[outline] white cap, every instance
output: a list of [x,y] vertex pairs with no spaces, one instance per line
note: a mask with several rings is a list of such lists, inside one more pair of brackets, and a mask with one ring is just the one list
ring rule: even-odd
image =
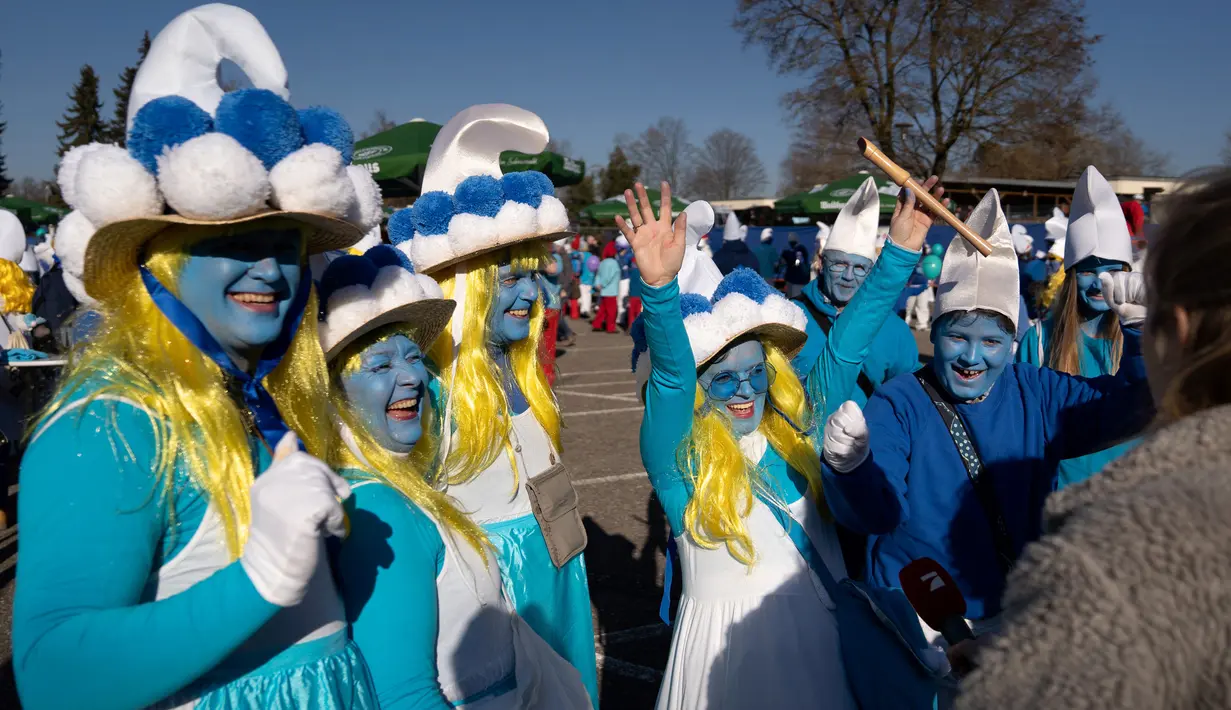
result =
[[1056,242],[1063,242],[1066,236],[1069,219],[1059,207],[1054,207],[1053,216],[1046,221],[1044,225],[1047,235],[1046,239]]
[[1014,252],[1010,232],[999,201],[998,192],[993,188],[984,197],[966,221],[967,225],[992,245],[991,256],[984,257],[960,235],[955,235],[946,249],[938,282],[933,318],[933,322],[946,313],[957,311],[985,310],[1003,315],[1010,319],[1016,330],[1019,310],[1019,294],[1018,261]]
[[1132,262],[1131,239],[1124,216],[1115,192],[1094,166],[1089,166],[1080,177],[1075,193],[1067,230],[1064,254],[1064,265],[1066,269],[1091,256],[1127,264]]
[[880,214],[880,197],[873,177],[868,177],[848,200],[843,207],[836,219],[828,240],[825,245],[825,250],[836,250],[873,260],[877,259],[877,230]]
[[773,228],[764,228],[761,233],[760,238],[761,243],[767,243],[772,241],[773,237]]
[[723,242],[743,240],[746,233],[746,228],[742,227],[733,211],[727,215],[724,227],[723,234]]

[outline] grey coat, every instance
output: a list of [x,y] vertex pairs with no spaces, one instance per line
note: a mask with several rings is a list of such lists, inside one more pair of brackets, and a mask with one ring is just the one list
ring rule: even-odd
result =
[[978,654],[979,669],[967,679],[957,705],[958,710],[1037,708],[1113,708],[1156,709],[1231,708],[1231,405],[1200,413],[1163,428],[1097,476],[1052,495],[1045,504],[1045,536],[1027,548],[1010,576],[1004,599],[1004,632]]

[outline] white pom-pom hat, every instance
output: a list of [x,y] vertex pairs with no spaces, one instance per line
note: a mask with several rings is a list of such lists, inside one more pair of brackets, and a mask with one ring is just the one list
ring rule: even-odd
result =
[[[307,120],[288,105],[287,73],[277,49],[258,20],[242,8],[210,3],[180,14],[157,35],[134,80],[128,116],[128,149],[94,143],[66,153],[58,174],[62,196],[95,229],[84,244],[81,280],[91,296],[101,300],[130,285],[146,243],[160,232],[177,225],[206,226],[219,237],[239,230],[237,226],[278,217],[301,226],[309,254],[347,248],[372,227],[363,225],[378,208],[363,204],[347,167],[352,142],[349,129],[337,114],[319,108]],[[217,69],[223,58],[238,64],[255,86],[226,96],[217,83]],[[379,191],[365,190],[362,199],[379,199]]]

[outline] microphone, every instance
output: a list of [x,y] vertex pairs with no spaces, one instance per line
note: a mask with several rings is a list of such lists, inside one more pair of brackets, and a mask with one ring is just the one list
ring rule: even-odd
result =
[[940,632],[951,647],[963,641],[974,638],[965,621],[966,602],[954,579],[939,563],[932,559],[924,557],[915,560],[903,568],[899,574],[900,585],[911,604],[926,624]]

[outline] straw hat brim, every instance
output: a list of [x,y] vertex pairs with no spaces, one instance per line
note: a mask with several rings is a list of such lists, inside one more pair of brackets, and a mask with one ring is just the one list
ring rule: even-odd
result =
[[360,338],[382,327],[392,324],[405,324],[411,338],[425,354],[449,324],[457,302],[450,299],[424,299],[388,310],[360,326],[337,342],[325,353],[326,361],[331,361],[351,344]]
[[741,338],[752,336],[760,340],[769,341],[778,346],[784,353],[788,360],[792,359],[802,348],[806,342],[807,336],[805,332],[790,326],[778,323],[764,323],[749,328],[734,335],[712,354],[696,366],[698,370],[710,363],[732,343]]
[[553,242],[561,238],[570,236],[571,232],[564,231],[542,234],[534,234],[513,238],[497,244],[470,251],[463,255],[456,256],[450,259],[423,269],[416,268],[417,272],[427,275],[431,275],[443,270],[474,258],[519,244],[532,241],[538,241]]
[[226,220],[196,220],[173,214],[169,214],[119,221],[100,227],[90,239],[85,252],[83,272],[83,281],[87,292],[96,299],[105,299],[117,289],[131,284],[131,274],[138,268],[141,247],[161,232],[173,226],[182,225],[222,227],[278,218],[298,222],[306,226],[307,252],[311,254],[347,248],[365,236],[360,227],[335,217],[303,212],[267,210],[252,215]]

